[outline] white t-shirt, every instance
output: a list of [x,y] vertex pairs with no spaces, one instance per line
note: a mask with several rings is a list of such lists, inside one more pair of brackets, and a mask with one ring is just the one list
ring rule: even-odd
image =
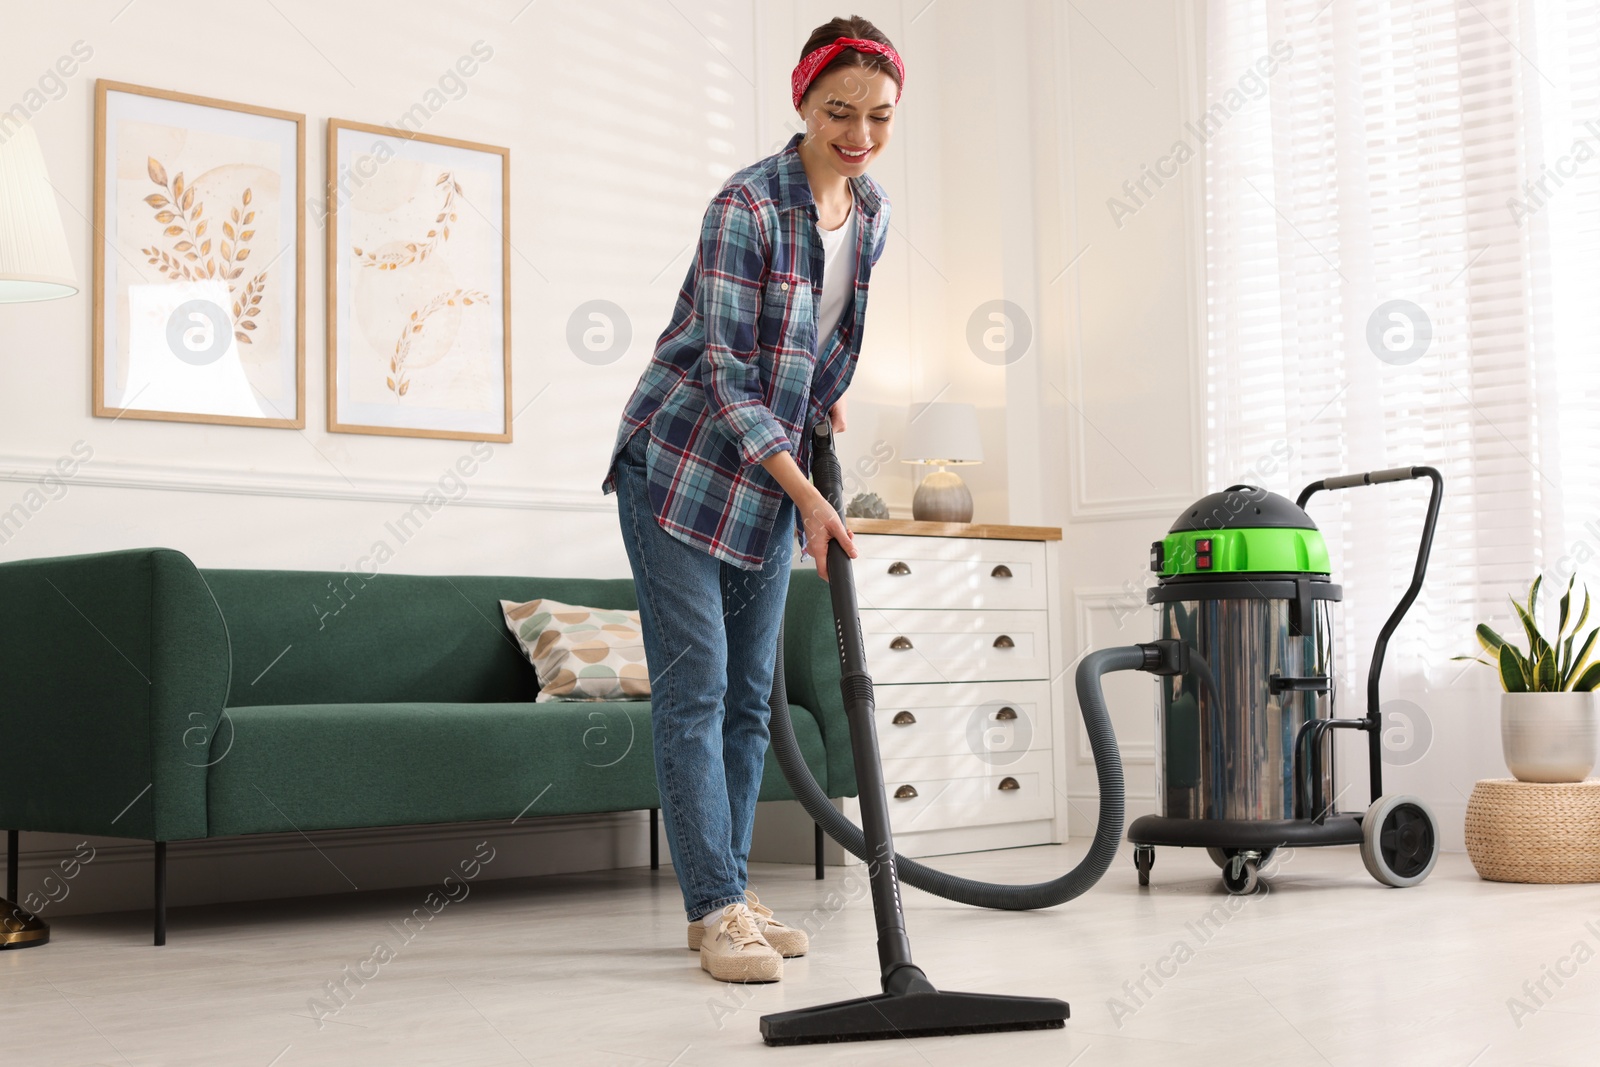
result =
[[825,343],[836,328],[853,291],[856,271],[857,220],[852,203],[844,223],[834,230],[827,230],[818,225],[817,229],[825,254],[823,285],[818,314],[818,354],[825,348]]

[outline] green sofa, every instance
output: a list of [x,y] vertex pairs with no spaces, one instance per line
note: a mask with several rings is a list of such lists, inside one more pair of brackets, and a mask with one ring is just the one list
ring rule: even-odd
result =
[[[9,829],[8,897],[16,901],[18,830],[128,837],[155,841],[155,944],[165,941],[165,842],[197,838],[649,809],[652,866],[658,865],[655,782],[648,701],[536,703],[537,676],[504,623],[498,601],[546,597],[591,607],[636,608],[632,579],[452,576],[281,570],[200,569],[176,549],[145,548],[0,563],[0,722],[9,741],[0,778],[0,825]],[[854,795],[856,789],[826,586],[810,571],[796,570],[787,597],[785,670],[796,732],[814,776],[833,797]],[[769,749],[761,800],[793,798]]]

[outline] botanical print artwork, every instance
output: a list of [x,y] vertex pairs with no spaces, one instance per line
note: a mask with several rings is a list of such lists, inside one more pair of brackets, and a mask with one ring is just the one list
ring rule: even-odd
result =
[[303,427],[303,116],[102,80],[96,86],[94,414],[104,416],[251,424],[290,428]]
[[509,367],[504,218],[505,150],[420,135],[402,138],[386,128],[330,121],[329,283],[331,430],[509,440],[507,402]]
[[[174,240],[170,253],[155,246],[140,249],[150,263],[171,280],[221,277],[226,283],[231,297],[237,292],[237,282],[245,272],[244,261],[249,258],[255,212],[251,209],[252,189],[244,188],[239,205],[231,208],[231,220],[222,222],[220,240],[206,235],[210,220],[202,218],[204,202],[195,202],[196,189],[185,185],[183,174],[178,172],[169,185],[166,169],[152,156],[146,161],[150,180],[162,190],[144,197],[144,202],[155,211],[154,220],[165,227],[161,236]],[[264,269],[249,280],[241,297],[231,302],[235,340],[240,344],[252,344],[250,333],[256,329],[267,273]],[[217,257],[212,256],[214,242],[217,246]]]
[[422,332],[429,317],[447,307],[454,307],[458,300],[463,307],[479,303],[487,303],[488,295],[480,291],[469,292],[458,289],[452,292],[438,295],[421,309],[413,310],[395,346],[395,354],[390,363],[390,376],[386,380],[387,386],[399,396],[404,396],[409,389],[410,381],[404,377],[405,363],[410,350],[412,338]]
[[456,196],[461,192],[461,186],[447,170],[439,176],[434,185],[444,187],[444,200],[434,220],[434,228],[427,231],[421,242],[411,241],[396,249],[390,249],[381,256],[375,252],[365,252],[361,247],[352,247],[352,251],[364,267],[374,267],[385,270],[391,270],[419,262],[442,241],[448,240],[450,232],[449,223],[457,219],[454,209]]

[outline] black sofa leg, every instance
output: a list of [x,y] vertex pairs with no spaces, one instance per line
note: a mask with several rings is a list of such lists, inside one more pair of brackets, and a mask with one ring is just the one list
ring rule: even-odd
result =
[[154,857],[155,861],[154,886],[154,945],[163,946],[166,942],[166,856],[167,842],[156,840]]
[[823,846],[824,838],[824,832],[820,824],[814,824],[814,848],[815,880],[824,880]]
[[650,820],[650,869],[659,870],[660,863],[659,858],[659,840],[658,831],[659,809],[653,808],[649,810]]
[[19,856],[19,831],[11,828],[8,832],[7,849],[7,874],[5,899],[16,903],[18,898]]

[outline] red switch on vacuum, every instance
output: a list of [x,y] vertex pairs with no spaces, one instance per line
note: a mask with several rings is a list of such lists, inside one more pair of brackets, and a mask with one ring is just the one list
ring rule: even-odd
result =
[[1202,570],[1209,570],[1212,566],[1212,539],[1197,539],[1194,544],[1196,555],[1196,568]]

